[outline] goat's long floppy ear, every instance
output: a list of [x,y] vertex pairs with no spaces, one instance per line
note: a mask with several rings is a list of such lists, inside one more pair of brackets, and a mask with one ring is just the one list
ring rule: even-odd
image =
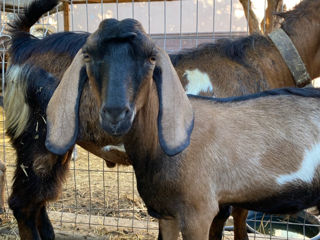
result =
[[76,55],[71,64],[65,72],[60,83],[54,93],[48,104],[46,112],[47,116],[47,134],[45,143],[48,150],[59,155],[65,154],[75,143],[78,132],[78,116],[80,97],[86,77],[82,75],[86,75],[83,61],[82,50],[80,50]]
[[168,55],[162,49],[158,49],[157,64],[153,76],[154,80],[156,83],[159,99],[158,131],[160,144],[163,150],[167,155],[172,156],[177,154],[184,150],[190,143],[191,132],[192,132],[194,123],[192,106],[182,86],[178,76],[172,64]]

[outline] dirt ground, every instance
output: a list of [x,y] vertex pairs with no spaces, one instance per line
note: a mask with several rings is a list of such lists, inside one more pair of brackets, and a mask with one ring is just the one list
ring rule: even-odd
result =
[[[126,240],[130,239],[137,240],[147,240],[156,239],[156,233],[148,233],[144,230],[134,231],[134,232],[127,230],[116,230],[112,231],[105,227],[100,226],[98,227],[75,227],[71,225],[65,225],[63,226],[59,225],[55,225],[56,240],[110,240],[116,239],[122,240]],[[7,217],[9,218],[5,218],[0,226],[0,240],[16,240],[20,239],[18,235],[18,231],[16,223],[12,216]]]
[[[65,224],[61,225],[55,225],[56,240],[130,240],[148,240],[157,239],[157,231],[150,231],[149,233],[145,230],[134,230],[134,231],[126,229],[116,230],[112,231],[106,227],[101,226],[91,227],[76,227],[69,224]],[[7,218],[4,218],[2,224],[0,224],[0,240],[16,240],[20,239],[18,235],[18,231],[16,223],[12,216],[8,216]],[[230,232],[226,232],[222,240],[233,240],[233,234]],[[256,238],[252,235],[249,239],[270,239],[268,238]],[[181,236],[178,240],[182,240]]]

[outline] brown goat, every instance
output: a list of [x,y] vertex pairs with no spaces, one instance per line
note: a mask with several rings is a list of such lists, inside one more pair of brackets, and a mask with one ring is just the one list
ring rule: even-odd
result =
[[[184,85],[191,84],[195,85],[207,78],[210,80],[215,97],[237,96],[261,91],[269,89],[296,85],[289,70],[278,51],[268,37],[260,35],[250,35],[252,36],[233,41],[223,39],[213,44],[204,44],[195,49],[186,50],[169,56],[178,74]],[[320,0],[304,0],[291,11],[279,14],[284,20],[280,27],[288,34],[298,51],[312,80],[320,75],[320,17],[319,13],[320,9]],[[193,94],[205,94],[212,96],[210,90],[207,94],[208,87],[203,86],[203,91],[200,85],[197,91],[190,92]]]
[[[10,58],[11,66],[8,72],[8,82],[5,101],[8,133],[17,152],[17,166],[13,190],[9,203],[14,212],[19,224],[21,239],[32,239],[41,236],[46,238],[54,233],[49,231],[50,221],[46,217],[45,206],[47,201],[54,200],[57,196],[64,175],[67,168],[69,153],[63,157],[49,152],[44,145],[46,134],[46,107],[63,74],[77,52],[85,42],[89,34],[85,33],[62,33],[54,34],[42,40],[36,39],[26,32],[38,19],[46,11],[54,7],[58,0],[40,0],[35,2],[20,15],[17,21],[13,23],[12,40],[10,51]],[[201,72],[209,74],[213,88],[213,92],[203,91],[198,94],[222,96],[241,95],[247,93],[259,91],[271,87],[292,86],[294,83],[283,61],[267,37],[260,36],[251,36],[233,42],[223,41],[213,45],[209,44],[171,57],[179,74],[184,77],[182,82],[187,89],[192,89],[193,84],[190,72],[198,68]],[[88,83],[84,83],[79,106],[79,115],[80,120],[75,126],[78,131],[76,138],[77,143],[92,153],[105,159],[109,167],[117,163],[128,164],[127,154],[114,149],[106,152],[102,149],[106,145],[120,145],[123,139],[111,137],[99,126],[98,109]],[[304,32],[306,28],[303,24],[299,25],[300,20],[305,23],[305,18],[295,20],[292,16],[303,13],[310,22],[308,26],[314,27],[308,36],[316,38],[317,47],[310,41],[300,43],[297,47],[302,56],[312,77],[319,73],[312,70],[319,59],[319,54],[313,55],[318,49],[319,42],[317,33],[318,15],[314,15],[319,7],[319,1],[307,0],[298,6],[296,10],[285,15],[284,25],[290,26],[298,31]],[[256,61],[265,56],[269,56],[270,52],[275,53],[269,57],[277,67],[268,71],[263,71],[263,64],[257,65]],[[221,238],[223,223],[227,215],[221,213],[223,221],[216,221],[218,226],[213,227],[213,236],[218,235],[214,239]],[[23,183],[26,176],[20,166],[22,162],[27,168],[29,182],[34,182],[37,187],[31,189]],[[46,231],[38,228],[36,216],[46,220],[42,226]],[[236,221],[242,224],[243,234],[245,234],[245,216]],[[43,184],[42,178],[51,179],[50,185]],[[229,69],[237,69],[237,74],[236,78],[231,74]],[[25,224],[25,220],[32,223],[31,227]],[[309,54],[308,47],[315,49]],[[235,219],[243,214],[234,214]],[[33,133],[37,126],[39,133]],[[292,34],[292,38],[300,34]],[[275,70],[274,75],[268,73]],[[60,119],[60,123],[68,121]],[[39,217],[37,209],[41,209]],[[262,52],[256,55],[255,51]],[[37,195],[36,199],[30,198]],[[65,164],[59,165],[59,161]],[[34,10],[38,6],[42,6]]]
[[[213,44],[204,44],[195,49],[185,50],[178,53],[170,55],[171,60],[187,92],[191,94],[220,97],[224,97],[239,96],[271,89],[292,86],[296,85],[292,75],[278,50],[270,40],[269,38],[261,35],[254,34],[245,38],[233,41],[227,39],[223,39]],[[281,27],[288,35],[291,39],[299,53],[312,80],[313,79],[320,76],[320,0],[304,0],[292,10],[278,15],[284,18]],[[247,216],[247,212],[238,208],[233,209],[235,239],[239,240],[248,239],[245,221]],[[228,218],[226,214],[222,214],[221,220],[216,219],[210,237],[218,240],[224,225],[224,218]]]
[[[196,97],[187,98],[168,56],[150,40],[139,23],[131,19],[120,21],[109,19],[101,23],[98,30],[89,37],[83,49],[83,57],[91,86],[94,90],[97,104],[100,108],[99,117],[100,123],[104,130],[115,136],[122,136],[126,150],[132,162],[137,178],[138,189],[151,215],[160,219],[160,239],[177,239],[180,230],[184,239],[208,239],[211,222],[218,212],[219,206],[232,205],[273,213],[282,213],[293,212],[319,204],[319,180],[320,99],[320,91],[316,89],[282,89],[245,97],[226,99],[216,99]],[[61,81],[70,79],[82,80],[81,50]],[[98,51],[102,43],[104,51]]]

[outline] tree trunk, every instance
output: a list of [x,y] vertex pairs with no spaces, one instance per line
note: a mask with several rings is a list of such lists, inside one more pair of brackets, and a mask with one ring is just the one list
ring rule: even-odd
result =
[[278,28],[280,25],[280,19],[276,16],[274,16],[274,13],[278,12],[282,12],[283,0],[268,0],[268,5],[265,11],[265,18],[262,20],[261,25],[261,32],[265,34],[267,34],[273,31],[273,29]]
[[255,33],[262,33],[267,34],[273,31],[273,29],[278,28],[280,25],[280,20],[282,19],[274,15],[275,12],[280,12],[285,11],[285,5],[283,8],[283,0],[268,0],[268,5],[266,9],[265,10],[265,18],[261,21],[260,25],[255,14],[253,10],[252,9],[252,5],[251,0],[239,0],[243,7],[244,11],[248,24],[249,28],[249,32],[250,34]]
[[251,0],[239,0],[243,7],[244,11],[248,24],[249,29],[249,33],[251,34],[257,32],[255,33],[260,33],[259,24],[259,23],[255,14],[252,9],[252,5]]

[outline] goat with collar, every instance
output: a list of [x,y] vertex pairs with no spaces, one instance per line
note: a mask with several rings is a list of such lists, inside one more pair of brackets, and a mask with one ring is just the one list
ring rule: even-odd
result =
[[319,170],[320,116],[320,92],[316,89],[287,89],[275,90],[245,97],[225,99],[217,99],[186,96],[176,73],[167,54],[150,40],[139,23],[131,19],[120,21],[110,19],[102,22],[96,32],[90,36],[83,48],[83,56],[79,53],[63,78],[79,79],[82,66],[78,61],[84,57],[90,85],[95,91],[96,101],[100,108],[99,118],[101,126],[109,133],[123,138],[125,148],[132,162],[136,174],[139,193],[145,202],[150,214],[160,219],[160,238],[165,239],[176,239],[180,230],[184,239],[208,239],[210,225],[219,210],[219,206],[232,205],[272,213],[291,213],[312,206],[318,205],[320,198]]

